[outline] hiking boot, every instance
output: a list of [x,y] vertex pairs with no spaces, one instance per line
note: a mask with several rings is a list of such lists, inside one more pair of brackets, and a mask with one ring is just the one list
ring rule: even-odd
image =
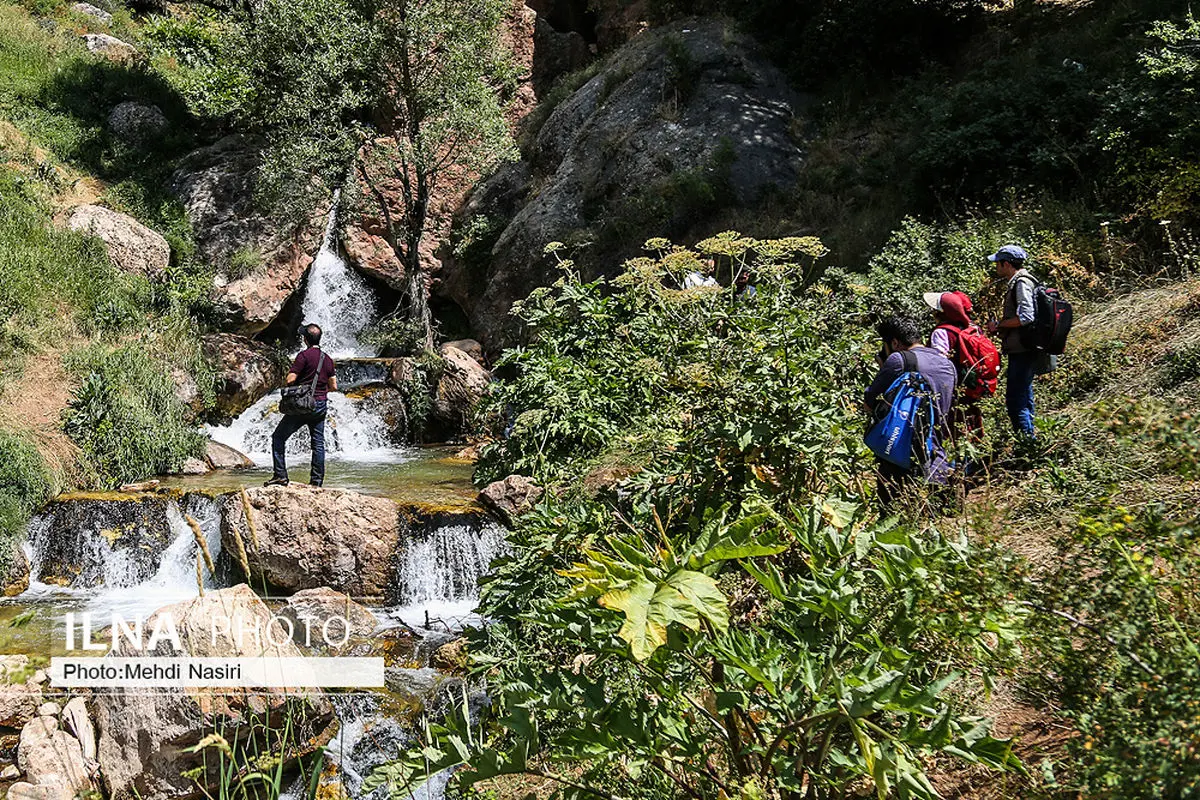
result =
[[263,483],[264,487],[279,486],[288,486],[289,482],[288,478],[284,477],[273,477]]

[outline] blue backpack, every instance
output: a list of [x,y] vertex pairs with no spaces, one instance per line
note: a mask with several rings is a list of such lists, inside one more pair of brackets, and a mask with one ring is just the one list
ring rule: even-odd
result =
[[937,409],[933,401],[933,392],[927,380],[919,373],[915,354],[904,350],[902,354],[905,372],[896,378],[882,397],[876,410],[876,422],[865,436],[865,444],[879,458],[905,470],[910,470],[916,465],[924,466],[932,460],[935,450],[934,434],[937,423]]

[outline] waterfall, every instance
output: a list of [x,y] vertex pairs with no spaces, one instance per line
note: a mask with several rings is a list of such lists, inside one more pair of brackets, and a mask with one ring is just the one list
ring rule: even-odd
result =
[[[325,442],[327,458],[364,462],[392,462],[404,459],[404,450],[394,445],[388,426],[380,415],[364,409],[353,399],[340,392],[331,392],[328,396]],[[271,464],[271,436],[281,417],[278,409],[279,395],[272,393],[258,401],[227,426],[210,426],[207,431],[213,440],[241,451],[257,463],[264,466]],[[307,432],[300,431],[289,440],[287,450],[288,456],[307,456],[311,448]],[[292,465],[303,466],[300,462],[293,460]]]
[[[214,561],[221,555],[220,512],[217,500],[199,495],[188,495],[180,502],[151,498],[140,501],[64,500],[31,521],[29,528],[30,587],[23,597],[27,600],[66,595],[84,599],[89,610],[103,614],[146,615],[166,605],[197,596],[196,561],[199,548],[185,514],[198,523]],[[219,581],[204,569],[205,588],[219,588]],[[71,571],[75,573],[68,585],[61,585]],[[166,547],[154,544],[165,540]]]
[[479,617],[473,613],[479,598],[479,580],[486,572],[492,560],[506,549],[505,530],[491,521],[478,525],[465,524],[433,525],[425,536],[417,535],[406,544],[397,576],[396,595],[399,604],[384,611],[384,617],[416,627],[437,621],[444,628],[455,629],[478,623]]
[[360,344],[359,337],[367,326],[377,318],[376,302],[372,291],[363,278],[351,269],[337,251],[336,232],[336,216],[339,194],[335,193],[322,246],[311,267],[302,306],[303,321],[315,323],[323,329],[322,348],[334,358],[375,355]]

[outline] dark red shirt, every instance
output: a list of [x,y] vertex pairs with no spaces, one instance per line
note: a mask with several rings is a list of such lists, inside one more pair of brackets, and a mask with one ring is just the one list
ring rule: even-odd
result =
[[[317,369],[322,353],[319,347],[313,346],[299,353],[295,359],[289,371],[297,376],[295,385],[306,384],[312,381]],[[321,366],[321,371],[316,383],[315,400],[320,401],[326,400],[330,378],[335,377],[335,363],[331,356],[326,355]]]

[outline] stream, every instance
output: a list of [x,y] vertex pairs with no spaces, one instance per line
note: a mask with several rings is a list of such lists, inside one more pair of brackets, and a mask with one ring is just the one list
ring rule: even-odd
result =
[[[436,509],[430,522],[405,534],[388,598],[369,608],[378,623],[374,637],[386,638],[389,631],[413,629],[412,644],[393,653],[387,662],[388,689],[330,694],[340,724],[325,753],[337,766],[337,777],[350,797],[361,798],[361,783],[375,766],[393,757],[414,734],[413,707],[437,708],[451,691],[462,696],[462,681],[429,667],[430,654],[465,626],[482,624],[476,613],[480,578],[504,547],[505,532],[475,506],[470,463],[457,458],[451,448],[407,446],[376,400],[387,372],[358,341],[363,328],[377,313],[369,287],[337,255],[334,238],[335,220],[331,213],[324,243],[311,271],[303,304],[305,319],[323,325],[326,348],[338,359],[342,392],[329,394],[326,487],[388,498],[406,508]],[[64,615],[87,610],[105,620],[114,613],[128,618],[147,615],[164,606],[197,597],[198,544],[185,516],[197,522],[217,568],[203,578],[204,590],[219,590],[241,581],[222,545],[222,498],[260,484],[270,476],[270,436],[279,419],[277,390],[258,401],[227,426],[207,428],[209,437],[244,453],[256,463],[252,469],[214,471],[204,475],[163,477],[158,488],[141,494],[79,493],[56,497],[30,522],[26,550],[30,563],[30,586],[22,595],[0,600],[0,653],[46,656],[65,655]],[[294,480],[307,479],[308,437],[301,431],[288,442],[289,466]],[[437,800],[445,786],[443,781],[432,783],[415,795],[422,800]],[[302,787],[292,787],[284,797],[303,798]]]

